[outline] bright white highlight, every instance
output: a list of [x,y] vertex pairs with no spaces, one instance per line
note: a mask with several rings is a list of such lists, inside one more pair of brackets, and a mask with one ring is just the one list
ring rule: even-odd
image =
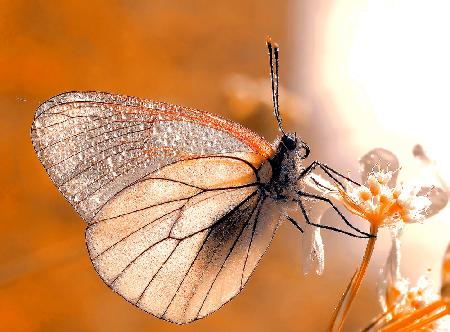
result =
[[364,145],[369,139],[382,144],[385,140],[389,147],[399,145],[419,143],[424,144],[434,156],[438,155],[441,163],[450,164],[450,155],[442,153],[448,150],[447,142],[448,116],[450,109],[450,46],[448,42],[450,2],[446,1],[374,0],[363,1],[350,0],[335,2],[326,21],[324,49],[321,65],[321,76],[325,86],[325,93],[330,93],[342,116],[349,121],[347,130],[355,131],[357,136],[366,138]]

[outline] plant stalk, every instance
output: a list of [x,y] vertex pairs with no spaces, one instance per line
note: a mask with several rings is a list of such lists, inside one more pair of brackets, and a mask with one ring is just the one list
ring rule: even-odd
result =
[[[418,326],[419,327],[423,327],[438,319],[447,314],[449,314],[450,308],[450,303],[446,303],[446,301],[442,299],[432,303],[425,307],[415,311],[411,314],[392,323],[388,325],[380,331],[387,332],[401,331],[403,332],[416,330]],[[442,309],[438,313],[431,316],[425,319],[422,319],[426,316],[438,310],[438,309]]]
[[363,280],[374,249],[375,244],[376,240],[376,236],[378,232],[378,226],[372,224],[370,228],[370,234],[375,236],[374,237],[369,238],[362,261],[359,267],[356,271],[347,287],[347,288],[342,297],[335,310],[328,328],[328,331],[333,332],[338,332],[342,330],[343,326],[348,314],[352,304],[359,290]]

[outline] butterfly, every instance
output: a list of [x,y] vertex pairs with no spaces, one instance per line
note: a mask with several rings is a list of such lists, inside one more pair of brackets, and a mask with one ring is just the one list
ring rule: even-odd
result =
[[333,204],[328,199],[303,191],[302,179],[318,167],[338,182],[336,175],[344,176],[316,160],[307,167],[302,165],[310,151],[308,145],[295,135],[284,131],[279,111],[278,94],[279,47],[268,39],[274,112],[281,134],[273,145],[243,126],[206,112],[156,101],[100,92],[69,92],[58,95],[45,102],[37,109],[31,131],[32,142],[39,159],[53,182],[87,224],[85,236],[89,256],[98,275],[112,290],[137,307],[160,318],[180,324],[187,323],[206,316],[218,309],[241,291],[269,245],[280,223],[287,220],[303,233],[298,222],[285,213],[293,203],[302,211],[307,223],[360,237],[370,236],[347,223],[359,234],[349,233],[330,226],[315,224],[308,217],[304,200],[321,200]]

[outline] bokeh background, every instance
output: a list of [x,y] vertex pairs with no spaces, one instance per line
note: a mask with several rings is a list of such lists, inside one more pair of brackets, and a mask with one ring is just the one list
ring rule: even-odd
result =
[[[152,0],[54,1],[19,0],[0,2],[0,210],[0,331],[323,331],[341,294],[363,254],[364,241],[324,232],[326,263],[324,276],[303,275],[301,264],[301,238],[291,225],[283,225],[250,282],[238,297],[208,318],[180,327],[157,319],[130,305],[104,285],[91,266],[84,243],[84,224],[52,184],[34,153],[29,135],[34,112],[40,103],[58,93],[73,90],[100,90],[160,100],[207,110],[244,124],[270,140],[275,139],[276,129],[272,115],[268,61],[264,41],[268,33],[281,45],[281,108],[288,130],[295,131],[309,143],[313,151],[312,158],[317,158],[344,172],[351,169],[353,177],[358,178],[357,158],[373,147],[381,146],[393,150],[400,158],[406,178],[416,179],[421,170],[410,154],[414,144],[423,143],[440,168],[444,179],[449,179],[448,128],[450,73],[449,21],[447,16],[450,6],[447,1],[374,0],[282,0],[174,1]],[[424,224],[408,227],[404,233],[402,271],[414,281],[429,268],[438,287],[442,255],[450,238],[448,212],[444,211]],[[358,330],[380,311],[376,295],[376,281],[389,249],[389,233],[382,232],[364,285],[346,326],[347,331]],[[327,223],[338,223],[337,217],[329,213]]]

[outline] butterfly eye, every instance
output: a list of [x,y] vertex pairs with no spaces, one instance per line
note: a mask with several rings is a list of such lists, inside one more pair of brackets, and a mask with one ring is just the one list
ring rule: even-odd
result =
[[282,139],[281,139],[283,144],[287,149],[291,151],[295,149],[297,146],[297,140],[295,136],[294,138],[287,135],[283,135]]

